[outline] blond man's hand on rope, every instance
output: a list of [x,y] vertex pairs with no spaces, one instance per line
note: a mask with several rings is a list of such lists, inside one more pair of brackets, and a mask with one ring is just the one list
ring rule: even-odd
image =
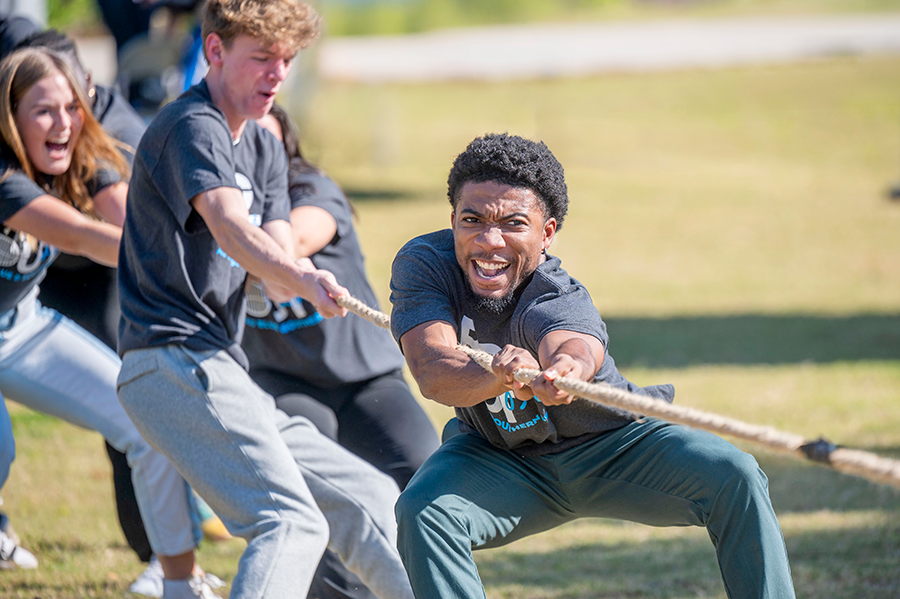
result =
[[265,295],[274,302],[280,303],[287,302],[298,296],[312,303],[323,318],[330,318],[336,316],[345,317],[348,309],[334,301],[339,297],[349,297],[349,292],[337,283],[335,278],[331,272],[317,269],[308,258],[301,258],[296,260],[296,264],[303,269],[303,274],[299,277],[307,290],[299,294],[295,286],[290,287],[282,281],[274,279],[268,279],[260,280]]
[[319,314],[326,318],[338,316],[342,317],[347,315],[348,309],[336,303],[335,298],[349,294],[348,290],[337,283],[336,279],[331,272],[316,268],[308,258],[300,258],[295,262],[306,271],[303,275],[304,284],[308,287],[309,291],[301,296],[314,305]]
[[[274,302],[286,302],[296,297],[300,297],[312,303],[320,315],[325,318],[339,317],[347,316],[347,308],[338,304],[335,299],[341,296],[349,296],[349,292],[345,288],[338,284],[334,276],[331,272],[316,268],[308,258],[300,258],[295,261],[296,265],[301,268],[302,273],[299,277],[289,281],[294,284],[289,287],[282,280],[268,279],[261,280],[263,289],[267,297]],[[297,284],[302,285],[302,292]]]

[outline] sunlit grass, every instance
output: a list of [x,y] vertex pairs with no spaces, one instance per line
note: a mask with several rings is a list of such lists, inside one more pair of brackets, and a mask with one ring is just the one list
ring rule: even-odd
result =
[[445,183],[451,160],[475,136],[500,130],[545,140],[566,168],[571,200],[570,213],[552,248],[592,291],[602,314],[812,313],[896,312],[900,271],[895,258],[900,254],[900,208],[883,197],[887,187],[900,177],[900,64],[894,59],[842,59],[803,65],[527,82],[372,86],[322,84],[305,127],[308,152],[351,192],[366,191],[357,201],[371,274],[385,299],[391,251],[420,231],[449,226]]

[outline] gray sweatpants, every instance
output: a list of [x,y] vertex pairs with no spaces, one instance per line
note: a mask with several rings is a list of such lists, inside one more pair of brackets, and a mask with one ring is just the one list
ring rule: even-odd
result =
[[[121,362],[112,351],[75,323],[53,310],[41,307],[35,298],[37,288],[14,309],[0,316],[0,404],[4,396],[34,410],[55,416],[81,427],[99,432],[119,451],[125,454],[131,467],[137,501],[152,549],[159,555],[169,556],[182,554],[194,548],[199,541],[200,532],[191,516],[189,490],[184,480],[168,461],[142,438],[118,402],[114,386]],[[0,447],[12,446],[12,440],[0,429]]]
[[259,388],[227,351],[192,351],[178,345],[126,351],[118,385],[119,399],[145,438],[167,457],[217,513],[231,533],[249,541],[232,584],[231,597],[304,597],[326,545],[381,599],[412,599],[412,593],[396,547],[396,525],[392,511],[399,492],[393,480],[319,433],[309,421],[301,417],[290,417],[275,408],[274,399]]

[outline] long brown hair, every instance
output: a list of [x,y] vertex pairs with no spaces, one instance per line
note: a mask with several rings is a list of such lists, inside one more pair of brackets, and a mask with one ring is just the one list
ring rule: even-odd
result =
[[[5,144],[12,150],[22,171],[31,179],[40,185],[46,186],[27,153],[15,122],[15,113],[19,102],[28,90],[39,81],[58,72],[65,76],[78,103],[83,122],[81,133],[75,141],[71,163],[65,173],[53,177],[53,194],[72,205],[80,211],[93,217],[97,217],[86,183],[94,177],[100,168],[110,168],[118,172],[122,181],[127,182],[129,177],[128,165],[117,148],[121,145],[106,134],[92,113],[83,89],[63,57],[52,51],[40,48],[24,48],[9,55],[0,65],[0,133]],[[14,168],[0,175],[0,180],[5,179]]]

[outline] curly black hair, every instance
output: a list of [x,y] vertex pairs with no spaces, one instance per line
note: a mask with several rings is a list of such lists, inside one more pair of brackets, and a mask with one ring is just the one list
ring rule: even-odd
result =
[[556,218],[558,231],[567,212],[568,199],[563,167],[544,143],[502,133],[488,135],[474,139],[460,155],[455,159],[448,178],[448,197],[455,210],[459,197],[459,193],[465,183],[492,181],[516,187],[530,188],[542,200],[546,218]]

